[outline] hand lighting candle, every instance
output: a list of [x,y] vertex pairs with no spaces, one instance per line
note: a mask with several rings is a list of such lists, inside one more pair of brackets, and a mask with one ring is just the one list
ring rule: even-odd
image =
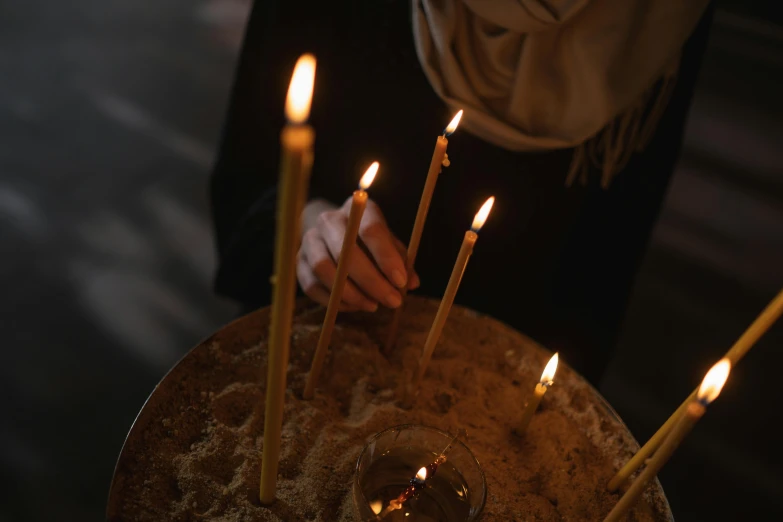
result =
[[[460,110],[445,129],[442,135],[438,136],[425,183],[407,250],[406,261],[406,271],[408,279],[413,271],[416,258],[428,212],[435,187],[442,166],[448,166],[448,159],[446,154],[448,143],[447,137],[455,132],[464,112]],[[384,349],[386,353],[390,352],[395,342],[400,318],[404,304],[403,302],[395,311],[390,324]],[[407,283],[401,290],[403,301],[407,293]]]
[[553,382],[559,359],[558,353],[555,353],[550,359],[545,368],[538,383],[535,388],[533,396],[529,400],[526,406],[519,424],[515,431],[518,435],[523,435],[526,431],[532,419],[533,415],[537,409],[544,395]]
[[366,191],[372,183],[379,168],[379,162],[374,162],[367,170],[360,181],[358,190],[353,193],[352,203],[334,280],[321,333],[303,394],[304,399],[312,399],[329,345],[347,279],[351,256],[356,247],[356,241],[363,214],[366,207],[368,196]]
[[316,62],[312,55],[306,54],[298,60],[291,81],[286,102],[285,114],[288,122],[281,133],[281,159],[277,201],[274,274],[272,278],[273,292],[269,339],[268,369],[260,493],[261,504],[269,504],[274,501],[280,451],[280,444],[289,353],[290,333],[294,309],[295,289],[295,261],[299,240],[301,215],[306,195],[313,158],[314,130],[305,123],[309,116],[315,74]]
[[416,374],[407,393],[406,401],[412,400],[413,396],[423,378],[452,306],[463,275],[474,246],[478,238],[478,232],[486,221],[494,203],[494,197],[490,197],[482,206],[475,217],[470,230],[466,231],[462,244],[449,281],[432,326],[425,343]]
[[650,460],[644,470],[629,488],[603,522],[619,522],[622,518],[636,503],[648,484],[655,476],[669,459],[684,438],[692,429],[705,412],[708,405],[718,397],[730,373],[731,363],[728,359],[724,358],[712,367],[705,377],[701,385],[698,389],[696,399],[688,403],[686,410],[682,416]]

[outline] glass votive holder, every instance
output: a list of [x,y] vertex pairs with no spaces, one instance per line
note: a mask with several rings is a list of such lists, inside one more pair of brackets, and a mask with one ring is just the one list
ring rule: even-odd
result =
[[433,463],[454,437],[439,429],[411,424],[392,427],[373,436],[363,450],[358,460],[353,483],[353,501],[355,518],[360,521],[407,522],[470,522],[478,520],[486,502],[486,483],[484,474],[478,462],[468,447],[460,439],[456,440],[446,453],[446,459],[432,476],[427,478],[425,487],[404,503],[401,509],[387,512],[386,508],[407,488],[419,469]]

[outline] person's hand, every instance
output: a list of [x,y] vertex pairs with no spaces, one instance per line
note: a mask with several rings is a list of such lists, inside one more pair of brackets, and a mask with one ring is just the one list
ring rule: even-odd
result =
[[[340,311],[376,311],[379,304],[391,308],[400,306],[402,297],[399,290],[407,285],[410,290],[419,286],[419,278],[414,272],[409,279],[405,270],[404,258],[406,246],[390,232],[380,208],[369,199],[359,229],[359,238],[352,254],[346,284],[340,305]],[[309,297],[322,304],[327,304],[336,272],[336,265],[341,251],[352,198],[348,199],[340,209],[320,200],[309,202],[303,213],[303,233],[302,242],[297,258],[297,275],[300,286]]]

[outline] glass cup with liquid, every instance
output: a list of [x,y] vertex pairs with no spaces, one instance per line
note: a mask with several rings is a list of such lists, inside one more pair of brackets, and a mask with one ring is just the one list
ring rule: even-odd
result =
[[387,506],[405,490],[421,468],[433,463],[454,437],[439,429],[416,425],[402,425],[390,428],[375,435],[367,444],[358,459],[353,484],[353,500],[356,519],[365,522],[472,522],[478,520],[486,501],[486,483],[484,474],[478,462],[468,447],[460,439],[456,440],[446,453],[447,460],[438,467],[436,473],[427,479],[425,487],[421,488],[415,496],[405,502],[400,509],[389,511]]

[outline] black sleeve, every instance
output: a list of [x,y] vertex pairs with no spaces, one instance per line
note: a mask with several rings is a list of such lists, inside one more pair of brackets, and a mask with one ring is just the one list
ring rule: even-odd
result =
[[218,267],[214,287],[218,294],[237,300],[250,307],[268,304],[271,294],[269,278],[272,273],[276,195],[279,155],[279,134],[284,122],[284,103],[291,72],[298,56],[307,51],[312,52],[317,36],[310,30],[319,20],[308,21],[296,16],[284,2],[255,1],[247,26],[222,137],[211,179],[210,194],[218,254]]

